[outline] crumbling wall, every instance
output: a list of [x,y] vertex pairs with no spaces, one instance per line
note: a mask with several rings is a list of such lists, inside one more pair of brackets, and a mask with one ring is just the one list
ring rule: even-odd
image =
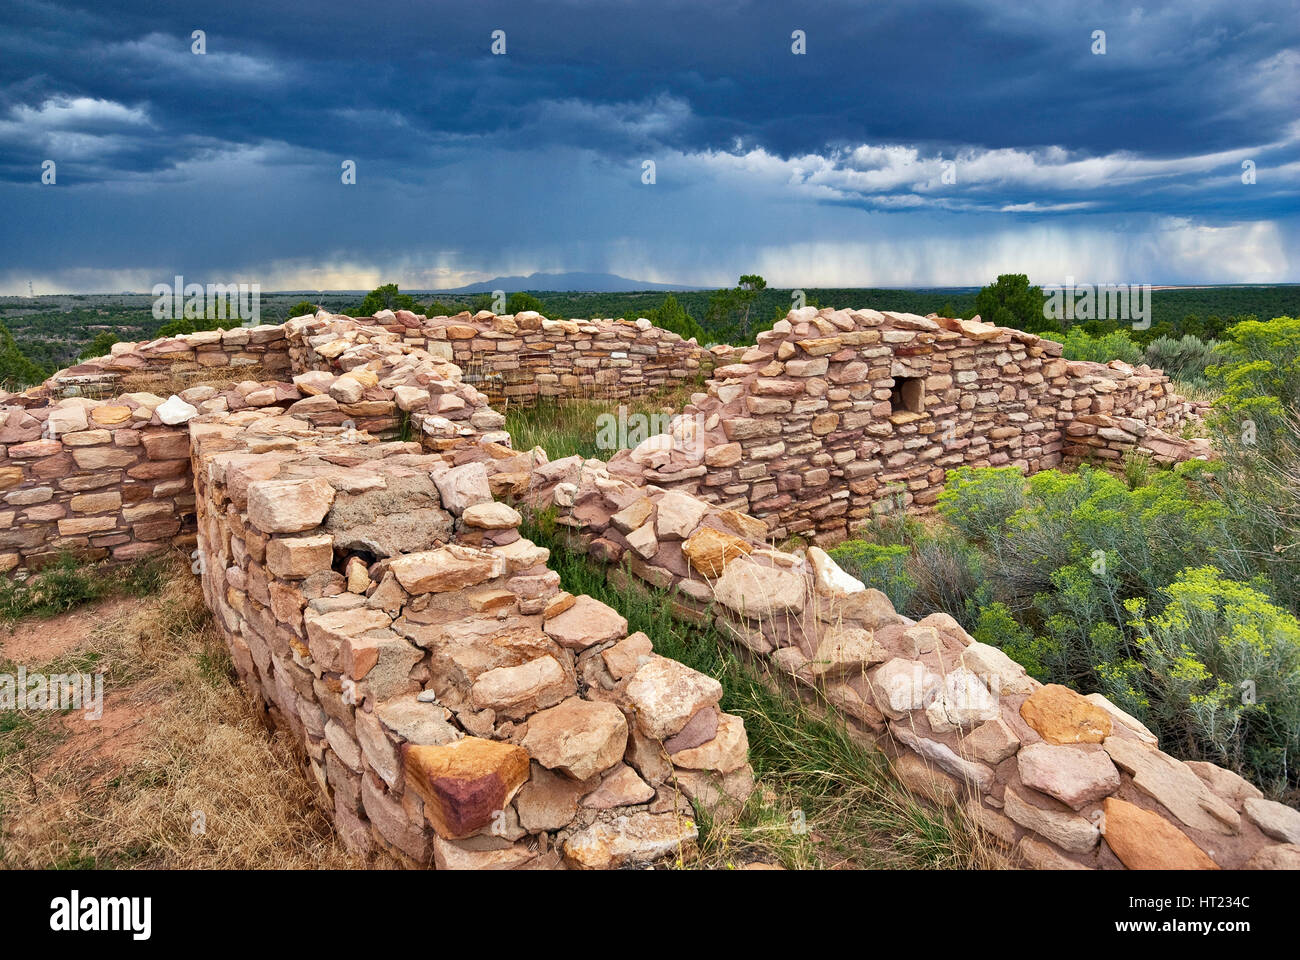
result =
[[171,545],[186,547],[193,522],[193,490],[190,478],[188,433],[158,397],[147,394],[128,394],[107,402],[72,398],[51,406],[43,403],[29,407],[9,403],[0,409],[0,571],[43,566],[66,551],[89,560],[109,559],[127,561],[155,553]]
[[[1225,769],[1169,758],[1146,729],[1102,698],[1040,685],[996,649],[976,643],[943,613],[916,623],[898,615],[881,594],[846,576],[816,546],[794,554],[770,547],[773,535],[851,531],[894,488],[912,505],[932,503],[946,468],[964,463],[1042,469],[1094,448],[1166,438],[1189,409],[1150,371],[1065,363],[1057,343],[977,323],[853,310],[796,312],[720,369],[672,431],[606,463],[511,450],[502,417],[452,363],[459,343],[488,365],[565,335],[567,373],[535,382],[537,394],[608,385],[596,373],[628,370],[632,390],[692,368],[694,344],[624,367],[621,346],[657,340],[643,325],[550,327],[533,317],[426,320],[398,314],[359,321],[322,314],[283,325],[122,347],[3,404],[0,479],[11,514],[4,564],[34,564],[67,546],[119,559],[195,533],[204,591],[247,687],[300,742],[346,843],[363,856],[381,847],[418,866],[616,866],[684,854],[696,835],[687,799],[724,816],[737,810],[753,786],[743,722],[720,711],[718,683],[658,654],[608,606],[563,592],[543,550],[518,535],[519,514],[495,496],[556,508],[576,547],[611,566],[610,577],[664,591],[675,616],[717,626],[801,693],[821,697],[894,757],[900,778],[941,802],[958,803],[1012,854],[1032,867],[1295,866],[1300,858],[1294,814]],[[205,368],[225,371],[226,387],[193,386],[168,399],[139,391],[104,400],[64,393],[111,388],[134,370],[171,378]],[[238,368],[283,371],[288,380],[236,381]]]
[[633,482],[682,489],[721,507],[760,517],[778,540],[794,535],[829,543],[859,532],[881,508],[927,508],[937,502],[948,470],[958,467],[1017,466],[1028,474],[1093,456],[1110,463],[1120,459],[1128,446],[1149,449],[1165,462],[1204,454],[1204,450],[1163,432],[1183,422],[1189,405],[1171,392],[1167,378],[1146,368],[1070,362],[1060,357],[1062,345],[1021,331],[970,321],[888,313],[807,308],[790,314],[745,349],[714,349],[723,361],[704,392],[696,395],[669,432],[612,457],[610,471]]
[[244,368],[274,377],[288,372],[290,364],[284,328],[278,324],[200,332],[136,343],[126,342],[115,344],[108,356],[89,359],[57,373],[44,384],[46,393],[53,396],[102,396],[120,392],[120,383],[124,377],[148,378],[155,375],[162,378],[224,374]]
[[486,311],[430,318],[399,310],[382,312],[359,323],[378,325],[401,336],[404,342],[461,367],[465,381],[477,387],[493,404],[532,403],[539,397],[620,399],[638,396],[697,375],[712,357],[695,342],[652,325],[649,320],[550,320],[533,311],[497,317]]
[[848,576],[817,546],[791,553],[771,548],[763,522],[683,492],[633,484],[593,461],[572,457],[535,468],[528,501],[538,508],[555,508],[571,548],[610,564],[606,575],[626,586],[657,591],[677,618],[715,626],[742,651],[800,693],[835,708],[859,740],[873,743],[893,758],[895,772],[911,789],[940,803],[961,807],[1009,857],[1031,868],[1300,869],[1300,813],[1265,796],[1237,774],[1206,762],[1182,762],[1164,752],[1148,728],[1097,693],[1085,697],[1065,687],[1040,684],[998,648],[974,641],[950,615],[935,613],[918,622],[898,614],[884,594]]
[[645,634],[630,634],[624,617],[590,597],[568,595],[546,563],[548,552],[518,535],[519,513],[493,499],[485,462],[504,474],[526,472],[534,459],[477,436],[436,454],[413,442],[387,442],[261,410],[192,422],[204,592],[247,686],[304,746],[312,773],[331,804],[342,839],[361,856],[381,847],[407,863],[445,868],[613,867],[689,855],[697,833],[690,798],[725,816],[753,787],[743,722],[717,708],[722,691],[717,681],[654,653]]

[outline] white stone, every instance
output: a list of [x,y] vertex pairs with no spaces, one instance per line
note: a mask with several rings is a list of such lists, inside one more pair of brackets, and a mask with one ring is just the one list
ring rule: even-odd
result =
[[155,411],[162,423],[169,425],[180,425],[199,415],[198,409],[174,394],[168,400],[157,406]]
[[865,584],[847,573],[821,548],[811,545],[806,552],[814,571],[817,594],[824,596],[836,597],[861,592],[866,589]]

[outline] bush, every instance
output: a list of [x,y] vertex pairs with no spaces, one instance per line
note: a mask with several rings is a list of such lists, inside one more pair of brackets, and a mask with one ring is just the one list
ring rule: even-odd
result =
[[1163,370],[1171,379],[1201,387],[1208,387],[1210,382],[1206,372],[1208,367],[1215,363],[1221,346],[1216,340],[1205,341],[1189,333],[1179,338],[1161,336],[1147,345],[1145,351],[1145,360],[1151,367]]
[[1212,562],[1244,579],[1254,572],[1250,557],[1238,548],[1226,506],[1206,493],[1208,465],[1200,462],[1157,473],[1136,489],[1106,471],[1085,467],[1069,474],[1049,469],[1027,479],[1011,468],[963,468],[952,472],[940,502],[940,511],[981,555],[971,563],[977,608],[997,600],[1038,637],[1033,659],[1053,682],[1086,686],[1098,684],[1097,665],[1127,656],[1125,600],[1155,596],[1186,567]]
[[190,319],[182,317],[176,319],[170,320],[160,326],[156,333],[156,337],[171,337],[195,333],[195,325]]
[[43,617],[53,616],[88,602],[99,599],[104,595],[103,583],[93,576],[93,571],[71,554],[65,554],[26,581],[0,580],[0,619],[14,621],[31,615]]
[[411,296],[399,293],[398,284],[384,284],[369,292],[352,315],[359,317],[369,317],[384,309],[390,309],[395,311],[401,309],[414,310],[417,305]]
[[975,625],[971,632],[975,640],[998,648],[1023,666],[1034,677],[1041,680],[1048,679],[1048,671],[1040,656],[1046,644],[1034,638],[1032,632],[1018,623],[1007,606],[998,601],[980,609]]
[[1248,444],[1270,454],[1277,445],[1294,438],[1286,418],[1300,409],[1300,319],[1281,317],[1268,322],[1246,321],[1231,327],[1221,348],[1222,363],[1208,368],[1207,374],[1223,390],[1215,404],[1220,432],[1230,441],[1246,432],[1245,425],[1250,424]]
[[907,547],[898,545],[879,545],[860,540],[849,540],[830,549],[829,554],[846,572],[862,581],[869,587],[873,587],[885,593],[898,611],[907,608],[916,585],[904,569],[910,552]]
[[1189,569],[1163,592],[1168,601],[1160,615],[1147,616],[1143,600],[1130,602],[1143,669],[1126,671],[1128,678],[1138,678],[1147,703],[1140,716],[1155,729],[1166,749],[1181,751],[1184,756],[1202,757],[1246,774],[1279,792],[1300,782],[1300,622],[1251,585],[1224,578],[1218,569],[1211,566]]
[[[1222,387],[1212,420],[1214,446],[1223,456],[1213,465],[1213,492],[1233,521],[1229,533],[1233,547],[1271,580],[1273,595],[1294,611],[1300,609],[1300,579],[1295,572],[1300,556],[1300,320],[1282,316],[1267,324],[1251,319],[1230,327],[1221,351],[1223,362],[1207,371]],[[1245,580],[1237,570],[1227,570],[1229,575]]]
[[1132,365],[1143,363],[1144,357],[1142,349],[1127,333],[1117,331],[1094,337],[1080,329],[1074,328],[1069,331],[1063,341],[1063,356],[1070,360],[1108,363],[1113,360],[1119,360]]
[[900,611],[911,617],[919,618],[934,612],[947,612],[967,627],[976,622],[981,605],[989,600],[990,592],[983,572],[984,559],[979,550],[958,535],[949,531],[942,531],[934,535],[923,536],[916,539],[906,566],[906,573],[915,585],[908,609]]
[[528,311],[533,311],[539,313],[544,313],[545,307],[542,301],[533,295],[523,292],[517,292],[510,295],[506,302],[505,313],[512,315]]
[[79,360],[108,356],[113,346],[118,342],[118,337],[113,333],[106,331],[101,331],[79,354]]
[[947,473],[945,487],[937,500],[939,513],[970,540],[980,545],[993,545],[1002,538],[1006,522],[1025,502],[1025,477],[1017,467],[985,468],[962,467]]

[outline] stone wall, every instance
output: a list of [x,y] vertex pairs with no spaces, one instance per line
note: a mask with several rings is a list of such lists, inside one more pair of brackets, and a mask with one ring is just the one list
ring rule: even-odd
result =
[[[363,430],[382,438],[397,437],[405,425],[433,449],[454,446],[464,433],[476,437],[505,422],[475,390],[436,376],[455,369],[424,353],[398,344],[393,335],[324,316],[282,325],[207,332],[114,347],[113,353],[60,372],[38,388],[0,400],[0,570],[40,567],[65,551],[87,559],[133,560],[171,546],[192,549],[195,517],[187,422],[198,415],[224,415],[250,410],[286,411],[316,427]],[[399,351],[405,363],[384,371],[404,384],[380,384],[380,345]],[[118,394],[125,382],[179,390],[168,399],[142,389]],[[422,364],[425,385],[406,386],[406,370]],[[291,377],[293,381],[240,379],[269,372]],[[185,385],[206,378],[222,385]]]
[[607,576],[628,587],[658,590],[677,618],[715,626],[745,655],[803,695],[835,708],[859,738],[891,755],[897,776],[913,790],[939,803],[960,806],[1015,863],[1041,869],[1114,868],[1300,868],[1300,812],[1269,799],[1240,776],[1208,762],[1182,762],[1162,751],[1150,730],[1097,693],[1082,696],[1062,686],[1042,685],[995,647],[974,641],[952,617],[938,612],[917,622],[897,614],[884,594],[848,576],[817,546],[789,553],[770,547],[763,522],[682,492],[633,484],[597,462],[574,457],[539,466],[533,473],[528,501],[536,508],[556,508],[572,548],[609,564]]
[[970,321],[887,313],[809,308],[789,314],[748,349],[714,348],[721,362],[704,392],[696,395],[667,435],[655,437],[610,459],[610,472],[633,482],[685,490],[714,504],[762,518],[776,540],[798,535],[819,542],[833,542],[859,531],[881,507],[925,509],[937,502],[947,471],[962,466],[1016,466],[1028,473],[1090,458],[1114,465],[1130,446],[1149,450],[1165,462],[1207,454],[1204,448],[1165,433],[1182,425],[1190,410],[1161,373],[1146,369],[1063,360],[1060,344],[1023,332]]
[[406,311],[382,311],[373,318],[360,319],[359,323],[379,325],[403,338],[404,342],[461,367],[465,381],[479,388],[493,404],[534,402],[538,397],[622,399],[637,396],[694,377],[711,363],[711,355],[692,341],[654,326],[647,320],[550,320],[533,311],[499,317],[486,312],[429,318]]
[[120,383],[125,377],[172,379],[179,377],[224,374],[242,367],[273,376],[287,373],[290,365],[284,327],[279,325],[261,325],[203,332],[137,343],[126,342],[115,344],[109,356],[90,359],[55,374],[44,386],[46,394],[57,397],[82,394],[96,396],[120,392]]
[[[1157,372],[1062,361],[1059,344],[977,323],[855,311],[796,312],[745,351],[716,351],[728,360],[671,431],[605,463],[511,450],[503,418],[447,358],[459,349],[509,356],[561,331],[573,341],[535,391],[584,392],[604,369],[628,373],[630,391],[692,369],[693,343],[624,367],[621,348],[659,339],[640,325],[549,327],[538,318],[301,317],[281,326],[120,347],[25,394],[0,398],[8,566],[37,565],[63,547],[120,559],[195,535],[205,595],[248,689],[296,739],[348,845],[363,856],[381,848],[416,866],[610,867],[686,854],[695,838],[689,800],[725,817],[737,810],[753,786],[743,722],[720,711],[718,683],[658,654],[608,606],[563,592],[543,550],[518,535],[519,513],[497,498],[556,508],[574,547],[608,564],[612,580],[663,590],[676,617],[716,625],[793,690],[838,708],[859,737],[888,751],[903,782],[941,802],[959,804],[1020,862],[1033,867],[1296,866],[1300,850],[1295,814],[1224,769],[1169,758],[1140,724],[1101,698],[1040,685],[995,649],[975,642],[947,615],[908,621],[814,546],[792,554],[769,546],[774,535],[848,532],[896,485],[910,505],[928,505],[950,466],[1014,464],[1027,471],[1167,439],[1189,410]],[[110,390],[142,372],[166,384],[207,369],[225,384],[187,386],[168,399],[138,390],[105,400],[66,393]],[[238,381],[240,367],[285,377]]]
[[[382,442],[361,431],[300,420],[290,408],[204,416],[191,422],[203,589],[246,685],[299,741],[346,844],[363,856],[381,847],[405,863],[451,868],[613,867],[689,855],[697,833],[689,798],[725,816],[752,788],[744,724],[717,708],[722,691],[717,681],[654,653],[645,634],[630,634],[624,617],[590,597],[567,595],[546,563],[548,552],[518,535],[519,513],[493,499],[493,489],[528,477],[538,455],[513,451],[467,425],[455,437],[433,437],[437,453],[412,442]],[[323,333],[309,324],[303,342],[354,372],[369,353],[381,381],[442,397],[473,391],[434,379],[425,358],[410,366],[396,345],[345,339],[340,353],[321,338],[345,333],[332,320]]]
[[128,561],[174,546],[186,547],[192,538],[194,498],[190,476],[188,431],[161,398],[147,394],[127,394],[110,401],[70,398],[51,406],[41,403],[29,407],[10,403],[0,408],[0,572],[43,566],[66,551],[86,559]]

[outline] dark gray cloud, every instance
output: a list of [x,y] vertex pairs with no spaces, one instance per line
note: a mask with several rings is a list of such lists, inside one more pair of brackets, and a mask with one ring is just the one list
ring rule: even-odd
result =
[[[11,213],[0,239],[0,291],[34,273],[54,284],[98,275],[127,282],[180,268],[334,280],[390,276],[412,282],[544,269],[609,269],[646,279],[718,282],[756,262],[772,262],[789,282],[982,282],[988,269],[1030,258],[1039,270],[1161,273],[1152,279],[1294,279],[1300,174],[1300,10],[1295,2],[1070,5],[1028,10],[1023,3],[824,3],[809,11],[789,3],[593,2],[433,4],[323,0],[308,7],[242,0],[191,3],[15,1],[0,43],[0,200]],[[40,186],[41,162],[57,162],[58,185]],[[341,186],[339,164],[356,161],[358,185]],[[507,55],[490,55],[491,32],[506,31]],[[190,53],[192,30],[206,31],[207,55]],[[791,54],[793,30],[806,32],[807,55]],[[656,184],[640,183],[644,160],[656,163]],[[1105,30],[1106,54],[1092,54],[1094,30]],[[1256,165],[1254,185],[1240,182],[1245,161]],[[913,260],[880,254],[892,241]]]

